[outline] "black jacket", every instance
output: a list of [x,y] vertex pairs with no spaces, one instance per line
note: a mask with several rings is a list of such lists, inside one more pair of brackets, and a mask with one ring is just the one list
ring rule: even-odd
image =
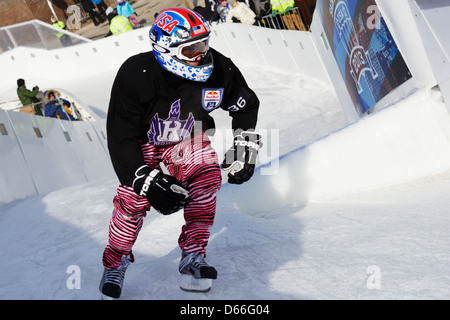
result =
[[88,13],[96,9],[96,6],[90,1],[92,0],[84,0],[81,2],[82,8],[83,6],[84,11],[88,12]]
[[151,51],[133,56],[123,63],[117,74],[112,89],[107,119],[107,126],[108,146],[112,162],[121,185],[131,185],[135,177],[135,170],[145,164],[141,148],[141,144],[148,143],[158,146],[170,145],[176,143],[189,136],[193,133],[194,121],[197,126],[201,122],[202,130],[210,132],[214,127],[214,121],[209,114],[214,109],[221,108],[228,111],[232,118],[232,128],[245,130],[254,129],[256,125],[259,101],[256,95],[248,86],[241,73],[231,60],[211,48],[214,61],[214,69],[207,82],[198,82],[185,79],[163,69],[156,60]]

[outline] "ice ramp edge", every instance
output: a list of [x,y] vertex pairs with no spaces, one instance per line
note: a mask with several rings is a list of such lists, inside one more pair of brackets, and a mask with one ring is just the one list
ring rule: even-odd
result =
[[304,206],[310,201],[320,201],[345,195],[413,181],[424,177],[442,174],[450,169],[450,117],[440,92],[426,89],[422,89],[400,102],[352,124],[310,144],[293,151],[258,168],[250,181],[241,186],[223,185],[217,206],[223,210],[237,210],[251,214],[261,214],[278,209]]

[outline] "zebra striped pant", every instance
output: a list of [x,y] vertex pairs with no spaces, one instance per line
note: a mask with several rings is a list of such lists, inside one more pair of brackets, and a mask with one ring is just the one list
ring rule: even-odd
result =
[[[169,147],[157,147],[146,144],[141,147],[147,165],[153,169],[160,169],[160,162],[164,164],[171,175],[178,179],[189,192],[191,200],[184,210],[184,216],[185,222],[178,240],[179,247],[186,252],[200,252],[206,254],[206,249],[214,220],[216,208],[216,194],[221,185],[221,174],[216,153],[213,149],[207,136],[203,134],[198,134],[193,138]],[[103,265],[107,268],[117,268],[120,264],[123,255],[130,255],[130,262],[134,262],[132,248],[142,227],[143,220],[151,206],[147,199],[136,194],[130,186],[119,185],[117,193],[113,200],[114,208],[109,227],[109,240],[103,254]]]

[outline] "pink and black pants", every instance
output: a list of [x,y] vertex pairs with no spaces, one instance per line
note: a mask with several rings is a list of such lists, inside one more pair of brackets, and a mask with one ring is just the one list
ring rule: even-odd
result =
[[[147,165],[153,169],[160,169],[160,162],[164,164],[171,175],[178,179],[189,192],[191,200],[184,209],[184,216],[185,222],[178,240],[179,247],[186,252],[200,252],[205,254],[210,235],[210,229],[213,225],[216,208],[216,193],[221,187],[221,174],[216,155],[207,136],[203,134],[198,134],[194,138],[183,141],[175,145],[162,147],[156,147],[148,144],[142,145],[142,151]],[[117,193],[113,200],[114,208],[109,227],[109,240],[103,254],[103,264],[105,268],[117,268],[120,264],[123,255],[130,255],[131,262],[133,262],[132,248],[137,238],[145,217],[151,206],[145,197],[138,196],[130,186],[119,185]]]

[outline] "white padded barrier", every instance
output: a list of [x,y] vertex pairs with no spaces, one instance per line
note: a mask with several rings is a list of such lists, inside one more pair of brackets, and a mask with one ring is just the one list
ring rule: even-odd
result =
[[70,185],[88,182],[84,174],[80,174],[81,168],[78,162],[75,154],[69,144],[59,122],[60,120],[15,112],[8,112],[8,116],[13,124],[14,130],[19,142],[31,176],[39,194],[44,194],[57,189]]
[[221,28],[220,26],[222,25],[214,25],[211,31],[210,40],[210,46],[219,51],[226,56],[231,57],[232,55],[232,51],[230,46],[225,37],[223,37],[223,33]]
[[105,120],[93,122],[72,122],[15,112],[0,111],[0,144],[2,152],[0,179],[0,203],[6,203],[38,194],[44,194],[67,186],[114,176],[114,172],[107,152]]
[[324,66],[322,62],[319,58],[319,54],[311,33],[309,32],[300,32],[291,31],[287,32],[279,32],[284,41],[297,67],[299,72],[323,81],[328,82],[330,81]]
[[256,65],[267,66],[287,72],[298,72],[323,81],[329,81],[329,79],[317,51],[311,32],[284,30],[276,30],[233,23],[221,23],[223,24],[213,25],[211,37],[211,46],[230,58],[238,65]]
[[[230,56],[236,64],[244,64],[250,62],[255,65],[265,65],[267,64],[259,45],[254,36],[251,27],[234,24],[226,25],[224,24],[217,25],[218,33],[218,42],[211,41],[211,46],[222,53]],[[225,42],[228,47],[224,49],[217,45],[222,42]]]
[[77,122],[61,121],[61,125],[63,129],[69,136],[70,140],[69,144],[71,147],[81,169],[87,181],[91,181],[113,175],[114,173],[112,166],[109,160],[109,156],[105,151],[104,147],[95,129],[90,122]]
[[108,151],[107,141],[106,132],[106,120],[102,120],[100,121],[90,122],[90,123],[94,129],[94,130],[106,153],[109,154]]
[[409,4],[423,42],[423,46],[428,49],[426,53],[434,75],[448,107],[450,111],[450,39],[448,36],[448,21],[450,14],[450,1],[425,0],[411,1]]
[[258,28],[254,28],[253,33],[262,51],[269,66],[282,70],[290,70],[290,72],[298,72],[298,66],[289,51],[283,39],[279,30],[268,29]]
[[17,199],[29,197],[37,194],[37,191],[34,185],[34,183],[28,171],[27,165],[23,156],[22,151],[8,117],[6,111],[0,110],[0,148],[1,152],[0,171],[0,203],[7,203]]

